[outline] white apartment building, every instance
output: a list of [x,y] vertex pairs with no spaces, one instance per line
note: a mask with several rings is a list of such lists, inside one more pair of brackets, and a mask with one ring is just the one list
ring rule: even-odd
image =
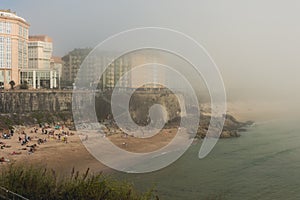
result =
[[52,39],[47,36],[43,35],[41,36],[29,36],[28,49],[28,68],[31,69],[50,69],[50,62],[52,55],[53,48]]
[[21,83],[27,82],[29,86],[35,89],[38,88],[48,88],[52,89],[57,87],[57,70],[52,69],[50,64],[51,62],[53,48],[52,39],[45,35],[39,35],[35,36],[29,36],[28,49],[28,69],[21,69]]

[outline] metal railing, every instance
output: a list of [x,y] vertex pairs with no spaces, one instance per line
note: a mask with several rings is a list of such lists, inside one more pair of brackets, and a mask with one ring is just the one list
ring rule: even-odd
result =
[[18,194],[8,190],[8,189],[5,188],[0,186],[0,199],[7,200],[30,200]]

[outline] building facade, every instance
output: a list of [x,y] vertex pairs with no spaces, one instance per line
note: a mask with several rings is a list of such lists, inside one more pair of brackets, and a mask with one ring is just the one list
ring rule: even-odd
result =
[[[131,76],[131,87],[134,88],[163,88],[163,83],[164,85],[166,80],[165,75],[166,77],[165,71],[160,68],[158,64],[164,64],[164,62],[163,58],[160,53],[154,50],[148,49],[144,50],[138,51],[134,51],[125,56],[129,57],[130,58],[131,68],[132,69]],[[139,67],[139,69],[135,70],[136,67]],[[149,82],[146,85],[145,82]],[[146,65],[150,66],[152,67],[146,67],[148,66]]]
[[[118,87],[121,89],[131,88],[131,75],[130,71],[131,67],[131,60],[127,58],[129,57],[123,56],[121,56],[121,57],[113,61],[105,70],[103,74],[98,83],[98,88],[104,90],[108,89],[109,90]],[[102,57],[98,58],[98,62],[102,62],[103,63],[105,59],[112,60],[112,57],[111,57],[108,52],[106,55],[104,52]],[[100,66],[104,67],[104,63],[98,66]]]
[[[146,50],[142,52],[136,51],[137,52],[132,52],[122,56],[115,60],[106,68],[101,77],[97,77],[103,69],[104,65],[107,61],[111,61],[114,57],[114,53],[104,52],[88,56],[92,49],[88,48],[84,49],[75,49],[67,54],[62,59],[64,63],[62,73],[62,85],[65,87],[73,87],[77,79],[80,81],[79,86],[88,87],[92,85],[97,85],[100,90],[111,90],[118,84],[119,89],[150,88],[163,88],[165,81],[165,71],[160,69],[159,65],[156,63],[163,63],[162,55],[152,50]],[[85,68],[79,75],[78,72],[83,61],[85,62]],[[151,68],[143,67],[143,65],[151,63]],[[134,68],[140,66],[139,70],[134,70]]]
[[51,89],[57,87],[57,71],[51,68],[51,61],[53,48],[52,39],[45,35],[38,35],[36,36],[29,36],[28,49],[28,67],[21,69],[21,84],[27,83],[29,87],[34,89],[38,88],[46,88]]
[[28,68],[28,34],[29,24],[25,20],[9,10],[0,10],[0,87],[9,88],[10,81],[14,81],[17,86],[20,82],[20,70]]
[[73,86],[74,83],[78,72],[82,63],[91,51],[93,49],[89,48],[77,48],[73,50],[66,55],[62,57],[63,64],[62,73],[61,83],[63,87],[68,87]]
[[31,69],[50,69],[50,62],[52,55],[53,50],[53,46],[52,39],[49,37],[45,35],[38,35],[36,36],[29,36],[28,49],[28,68]]
[[59,89],[61,88],[61,78],[62,74],[63,62],[61,58],[62,57],[57,57],[53,56],[50,61],[50,68],[56,72],[56,84]]
[[[118,59],[111,63],[103,73],[102,77],[97,77],[100,73],[100,68],[104,66],[105,61],[113,59],[109,52],[104,52],[100,55],[92,55],[87,58],[92,49],[90,48],[85,48],[83,49],[75,49],[67,54],[62,59],[64,63],[62,73],[62,85],[65,87],[72,87],[76,81],[76,80],[80,80],[80,85],[83,86],[88,87],[92,85],[97,85],[99,89],[110,89],[114,88],[117,83],[124,74],[129,71],[130,67],[129,60],[126,58],[122,57]],[[119,83],[120,87],[125,88],[131,88],[130,75],[128,77],[123,79]],[[87,68],[78,75],[78,72],[83,61],[85,61],[85,65]]]

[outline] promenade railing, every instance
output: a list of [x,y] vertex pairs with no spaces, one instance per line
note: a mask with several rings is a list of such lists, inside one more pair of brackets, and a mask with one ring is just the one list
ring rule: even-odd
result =
[[5,188],[0,186],[0,199],[7,200],[30,200],[20,195]]

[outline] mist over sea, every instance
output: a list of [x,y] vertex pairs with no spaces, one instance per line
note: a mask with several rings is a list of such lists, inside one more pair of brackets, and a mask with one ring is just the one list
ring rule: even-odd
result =
[[[267,104],[259,103],[242,103],[236,102],[229,105],[232,114],[236,113],[240,119],[250,119],[256,121],[255,125],[248,128],[248,132],[243,132],[239,138],[223,139],[219,140],[212,152],[205,158],[200,160],[197,156],[202,141],[195,142],[181,158],[168,167],[156,172],[145,174],[117,174],[121,177],[133,182],[136,187],[144,189],[154,186],[158,194],[161,199],[205,199],[215,197],[222,199],[238,200],[255,199],[265,200],[270,199],[300,199],[300,193],[299,189],[300,183],[300,135],[299,118],[295,111],[294,113],[282,104],[272,103]],[[287,109],[275,108],[280,105]]]

